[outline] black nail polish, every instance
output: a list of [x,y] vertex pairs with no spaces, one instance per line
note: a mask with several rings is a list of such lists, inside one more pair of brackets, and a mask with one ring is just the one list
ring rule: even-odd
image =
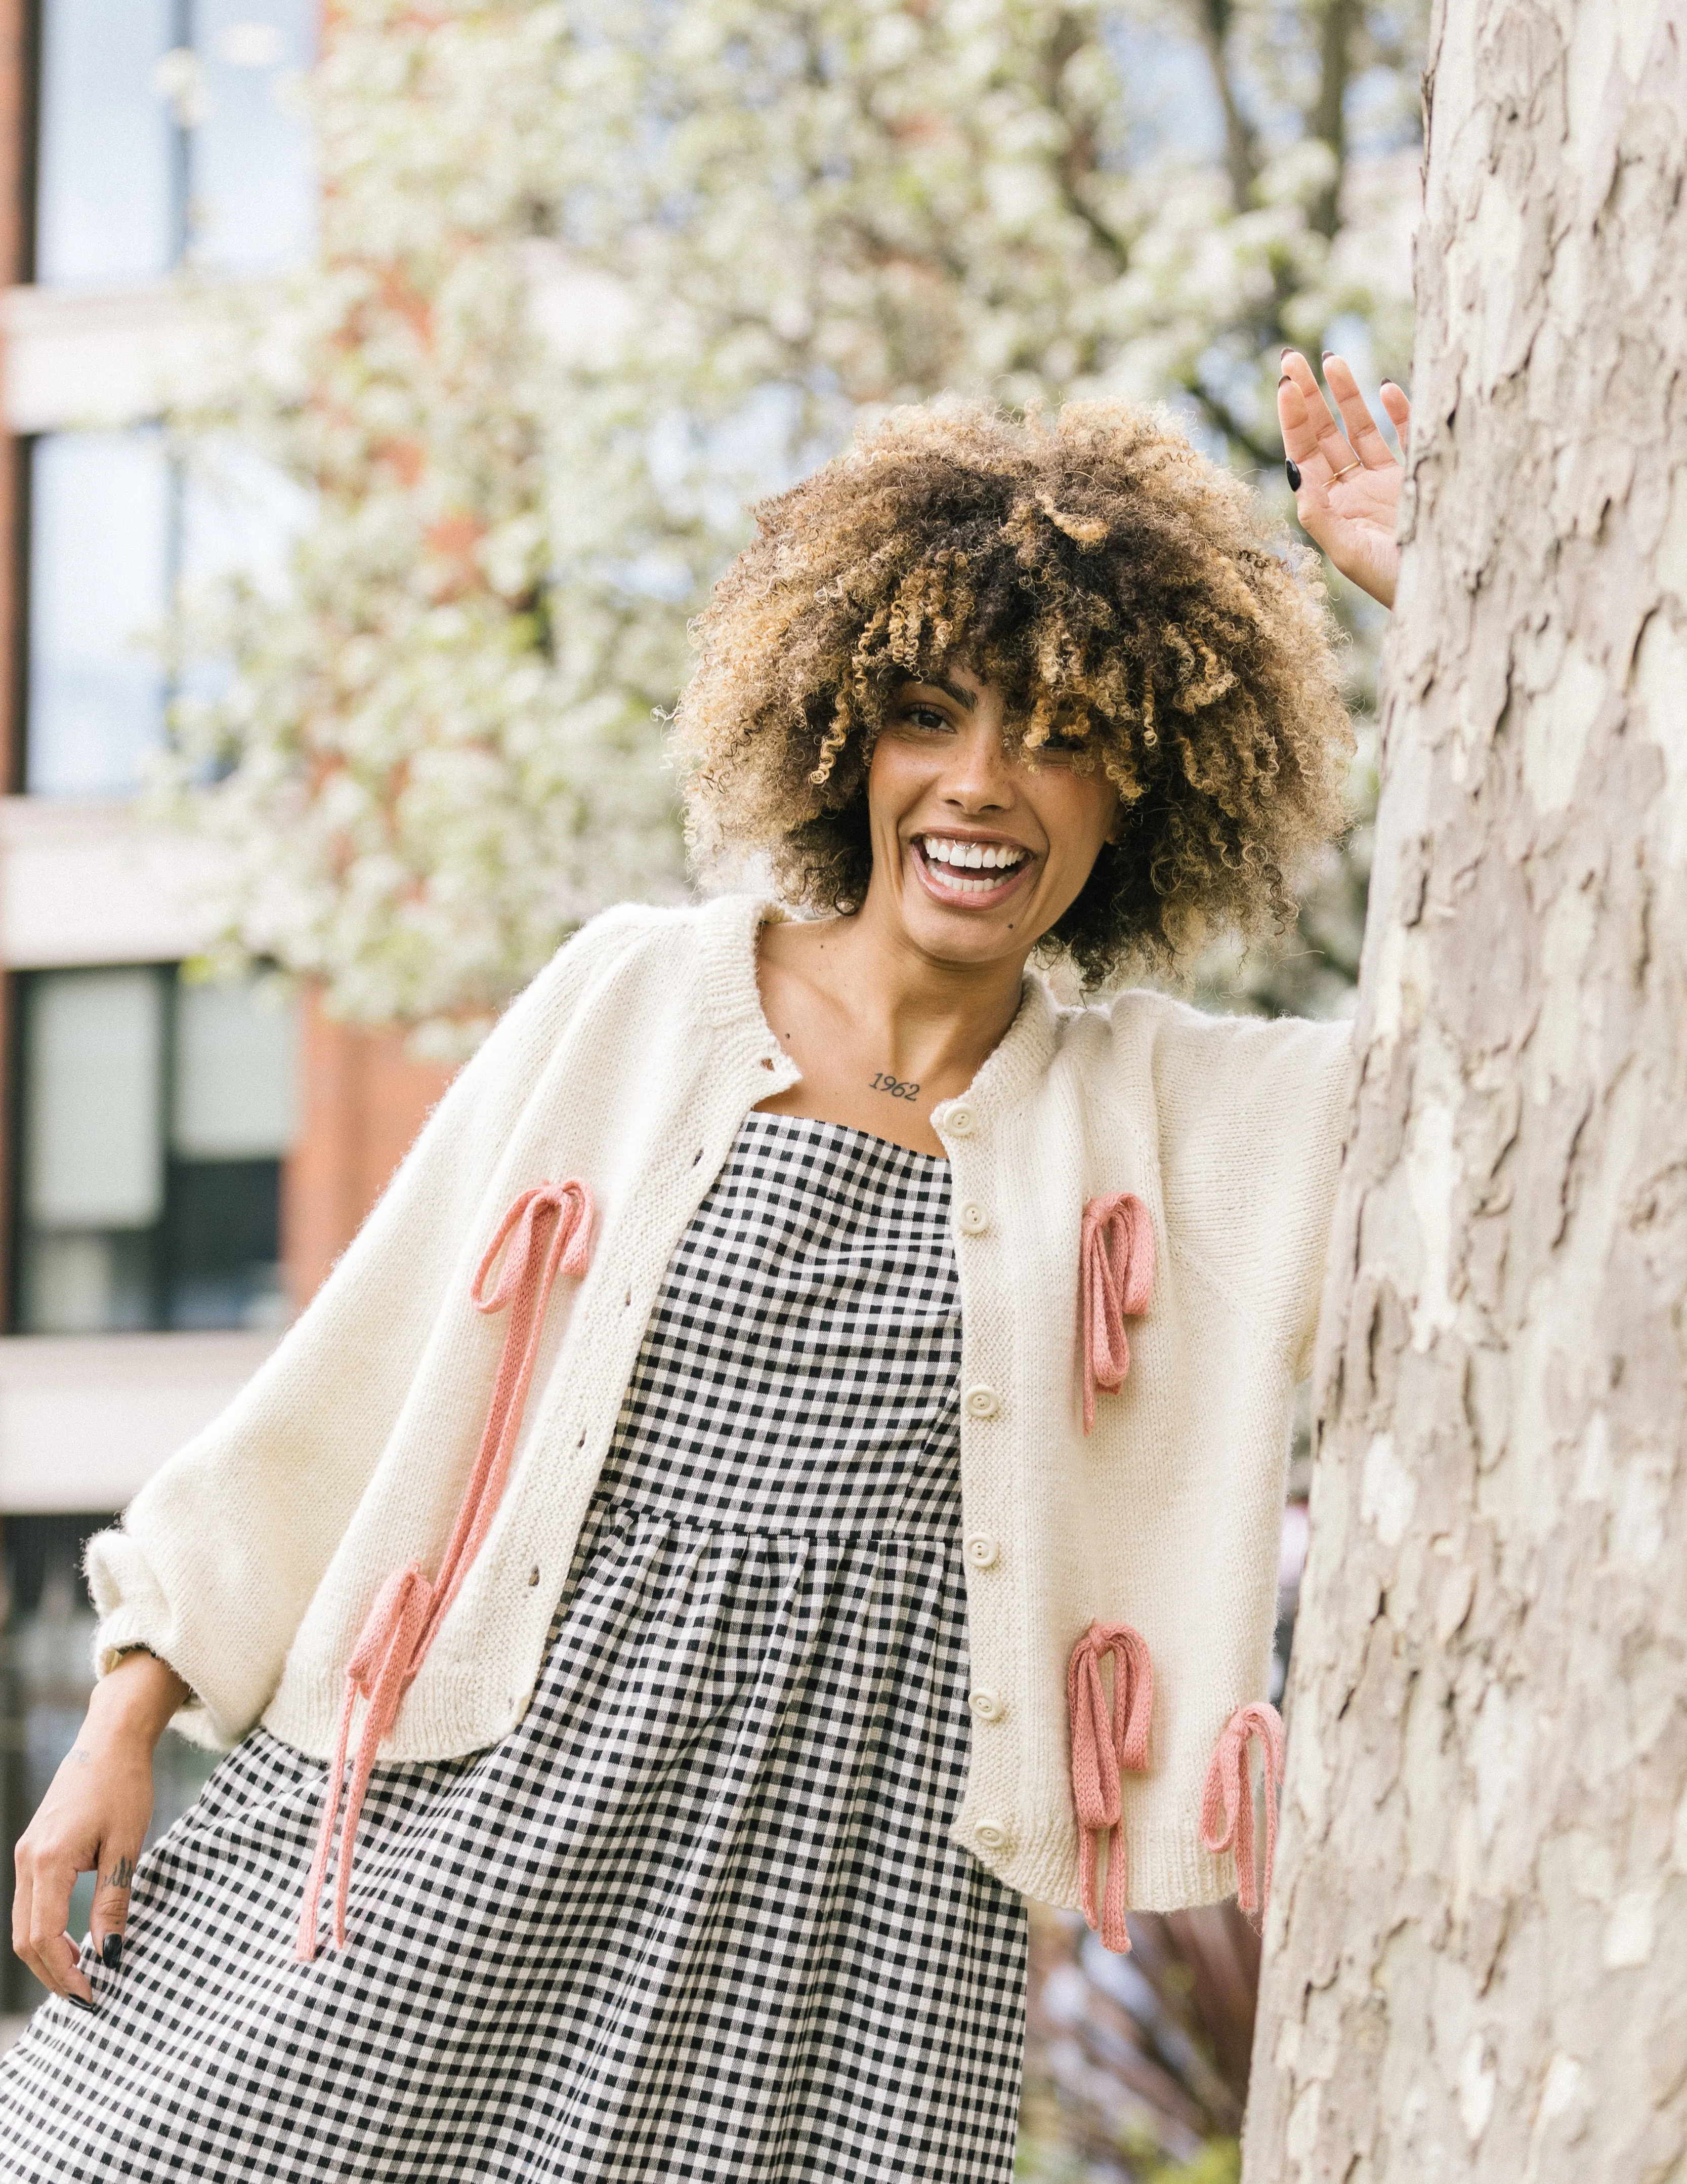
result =
[[122,1934],[113,1931],[106,1936],[101,1947],[101,1958],[105,1968],[114,1973],[120,1969],[124,1945]]
[[1285,372],[1280,376],[1278,384],[1279,387],[1285,383],[1289,383],[1291,376]]
[[64,1997],[81,2011],[90,2014],[96,2014],[93,2003],[75,1994],[71,1994]]
[[1285,467],[1287,476],[1292,490],[1298,493],[1301,485],[1301,475],[1299,466],[1291,460],[1286,461]]

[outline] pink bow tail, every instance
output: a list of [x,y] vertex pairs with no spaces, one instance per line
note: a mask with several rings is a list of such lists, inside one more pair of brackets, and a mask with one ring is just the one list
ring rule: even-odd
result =
[[1097,1389],[1116,1394],[1122,1386],[1132,1361],[1123,1321],[1145,1312],[1150,1301],[1155,1267],[1155,1249],[1151,1217],[1143,1200],[1133,1193],[1120,1193],[1091,1198],[1083,1212],[1081,1244],[1082,1324],[1083,1424],[1086,1435],[1094,1428]]
[[[359,1696],[366,1702],[345,1799],[335,1899],[334,1941],[339,1949],[346,1945],[346,1917],[358,1824],[380,1747],[393,1729],[402,1702],[493,1523],[510,1465],[539,1349],[547,1302],[557,1275],[583,1276],[589,1262],[595,1208],[587,1185],[571,1179],[525,1190],[507,1210],[471,1284],[471,1301],[481,1312],[509,1310],[494,1387],[479,1446],[437,1576],[431,1581],[415,1563],[388,1576],[376,1597],[350,1659],[321,1825],[299,1925],[296,1956],[305,1964],[315,1960],[320,1897],[332,1853],[354,1716]],[[490,1291],[487,1282],[501,1257],[501,1268]]]
[[[1201,1842],[1215,1855],[1233,1848],[1239,1908],[1262,1919],[1268,1907],[1273,1872],[1278,1818],[1278,1793],[1283,1776],[1283,1729],[1276,1708],[1256,1702],[1237,1709],[1222,1733],[1211,1761],[1204,1789],[1200,1824]],[[1263,1872],[1256,1889],[1253,1791],[1247,1751],[1250,1740],[1260,1742],[1264,1766],[1265,1853]]]
[[434,1589],[420,1566],[413,1563],[389,1576],[380,1590],[351,1658],[318,1841],[301,1915],[296,1956],[301,1962],[315,1961],[320,1894],[332,1849],[354,1712],[359,1696],[366,1701],[345,1806],[334,1907],[334,1944],[343,1950],[347,1908],[358,1825],[379,1747],[392,1728],[414,1668],[417,1646],[433,1602]]
[[[1099,1930],[1104,1947],[1118,1954],[1130,1952],[1127,1921],[1127,1864],[1122,1813],[1122,1774],[1147,1770],[1152,1707],[1152,1670],[1146,1643],[1134,1628],[1097,1622],[1074,1646],[1068,1666],[1072,1785],[1080,1839],[1080,1888],[1083,1909],[1089,1927]],[[1105,1894],[1098,1918],[1096,1889],[1098,1852],[1104,1836],[1108,1843]],[[1111,1655],[1113,1662],[1113,1687],[1110,1706],[1101,1666]]]

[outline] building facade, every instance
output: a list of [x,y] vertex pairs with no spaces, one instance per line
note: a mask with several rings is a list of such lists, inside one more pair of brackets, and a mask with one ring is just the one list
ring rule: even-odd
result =
[[[0,0],[0,1537],[6,1590],[0,1825],[14,1840],[72,1739],[86,1693],[90,1613],[80,1574],[81,1545],[253,1371],[354,1231],[445,1083],[443,1071],[409,1061],[398,1039],[345,1028],[276,980],[221,986],[195,978],[192,961],[209,940],[209,849],[145,822],[135,803],[170,695],[156,633],[179,580],[230,565],[280,571],[300,496],[237,448],[209,481],[175,461],[163,416],[211,391],[204,294],[214,283],[278,280],[313,246],[314,180],[297,88],[315,49],[317,0]],[[159,1763],[159,1825],[192,1796],[198,1758],[167,1739]],[[34,1985],[6,1953],[0,2014],[31,2007]]]

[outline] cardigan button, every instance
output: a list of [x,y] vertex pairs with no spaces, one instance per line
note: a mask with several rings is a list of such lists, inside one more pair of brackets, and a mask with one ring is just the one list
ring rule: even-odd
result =
[[999,1396],[994,1389],[984,1384],[978,1384],[967,1390],[964,1398],[964,1407],[968,1415],[976,1418],[988,1418],[995,1416],[1001,1407]]
[[999,1694],[991,1690],[980,1688],[971,1692],[969,1704],[973,1713],[981,1721],[992,1723],[1000,1720],[1006,1712],[1005,1703]]
[[969,1235],[983,1234],[988,1227],[988,1217],[983,1208],[976,1203],[968,1201],[960,1207],[959,1218],[961,1229]]
[[966,1560],[974,1568],[983,1569],[993,1567],[999,1558],[1000,1543],[995,1536],[988,1533],[977,1533],[968,1537],[965,1544]]
[[952,1107],[946,1117],[944,1127],[949,1134],[963,1138],[971,1135],[974,1131],[976,1121],[974,1112],[964,1105]]
[[974,1830],[977,1840],[984,1848],[994,1851],[1005,1847],[1008,1839],[1007,1829],[994,1821],[984,1821],[977,1824]]

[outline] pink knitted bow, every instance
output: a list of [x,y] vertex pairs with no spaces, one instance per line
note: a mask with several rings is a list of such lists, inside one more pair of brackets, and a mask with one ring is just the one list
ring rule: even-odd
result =
[[[508,1473],[539,1347],[546,1306],[556,1275],[583,1276],[589,1261],[595,1207],[587,1186],[571,1179],[526,1190],[509,1208],[476,1272],[470,1293],[477,1310],[490,1313],[510,1306],[510,1315],[482,1440],[437,1575],[432,1581],[415,1562],[390,1574],[378,1592],[351,1657],[323,1817],[298,1930],[297,1957],[306,1964],[315,1959],[320,1897],[331,1852],[355,1702],[359,1695],[367,1702],[347,1791],[334,1908],[334,1944],[342,1950],[357,1827],[379,1747],[392,1729],[405,1691],[419,1670],[493,1520]],[[495,1288],[487,1295],[487,1279],[501,1251],[504,1258]]]
[[[1075,1645],[1068,1665],[1068,1685],[1073,1798],[1080,1835],[1081,1900],[1085,1917],[1108,1950],[1124,1954],[1131,1949],[1126,1920],[1127,1868],[1122,1819],[1122,1773],[1147,1769],[1152,1704],[1152,1671],[1146,1642],[1132,1626],[1097,1623]],[[1104,1906],[1099,1921],[1095,1902],[1098,1852],[1102,1836],[1110,1836]],[[1102,1662],[1111,1653],[1114,1664],[1111,1714],[1102,1674]]]
[[1130,1352],[1123,1323],[1126,1317],[1140,1315],[1149,1307],[1155,1271],[1155,1243],[1151,1218],[1145,1203],[1133,1193],[1119,1193],[1091,1198],[1083,1211],[1081,1245],[1084,1431],[1087,1435],[1094,1424],[1096,1387],[1113,1394],[1121,1389],[1130,1368]]
[[[1278,1797],[1283,1770],[1283,1730],[1276,1708],[1257,1702],[1236,1709],[1221,1735],[1209,1766],[1203,1796],[1200,1836],[1205,1847],[1216,1855],[1234,1847],[1239,1905],[1244,1913],[1263,1915],[1268,1906],[1274,1863]],[[1255,1869],[1254,1801],[1248,1759],[1248,1744],[1255,1737],[1261,1744],[1265,1771],[1266,1847],[1262,1884],[1256,1894]]]

